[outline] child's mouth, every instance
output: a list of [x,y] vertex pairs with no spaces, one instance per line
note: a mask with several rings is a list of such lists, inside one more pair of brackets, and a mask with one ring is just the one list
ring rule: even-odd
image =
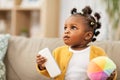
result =
[[66,40],[70,38],[69,36],[64,36],[64,40]]

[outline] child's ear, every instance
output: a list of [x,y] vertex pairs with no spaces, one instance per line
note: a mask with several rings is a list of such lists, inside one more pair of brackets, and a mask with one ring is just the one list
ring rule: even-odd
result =
[[87,41],[91,39],[92,39],[93,35],[93,32],[92,31],[88,31],[87,33],[86,31],[85,38],[86,42]]

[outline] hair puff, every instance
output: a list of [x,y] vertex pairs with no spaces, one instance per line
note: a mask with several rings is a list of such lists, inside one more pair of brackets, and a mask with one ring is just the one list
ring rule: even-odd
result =
[[90,15],[92,12],[92,8],[91,10],[90,6],[87,6],[83,9],[82,10],[83,14],[86,15]]
[[101,27],[101,23],[100,22],[96,22],[96,26],[97,25],[96,29],[100,29]]
[[77,13],[77,9],[75,8],[74,8],[71,10],[71,14],[76,14]]
[[100,13],[95,13],[94,15],[97,19],[98,20],[102,17],[98,14]]
[[92,42],[96,41],[96,38],[92,38]]

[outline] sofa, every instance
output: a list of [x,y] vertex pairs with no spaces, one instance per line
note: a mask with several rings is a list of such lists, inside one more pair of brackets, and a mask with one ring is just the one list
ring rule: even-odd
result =
[[[41,49],[48,47],[52,53],[52,50],[59,46],[65,45],[64,44],[61,38],[27,38],[23,37],[11,36],[9,39],[8,45],[7,52],[5,56],[4,61],[6,68],[6,74],[7,80],[49,80],[49,79],[39,74],[36,69],[36,56]],[[90,45],[96,45],[103,48],[109,57],[115,62],[117,66],[117,70],[118,74],[117,80],[120,80],[120,57],[119,59],[120,55],[120,41],[96,41],[98,42],[90,43]]]

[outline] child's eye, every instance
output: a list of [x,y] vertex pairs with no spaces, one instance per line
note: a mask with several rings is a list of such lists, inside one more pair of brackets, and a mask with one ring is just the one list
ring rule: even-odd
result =
[[73,30],[77,30],[77,27],[75,26],[71,26],[72,31]]
[[68,29],[66,28],[68,27],[64,27],[64,30]]

